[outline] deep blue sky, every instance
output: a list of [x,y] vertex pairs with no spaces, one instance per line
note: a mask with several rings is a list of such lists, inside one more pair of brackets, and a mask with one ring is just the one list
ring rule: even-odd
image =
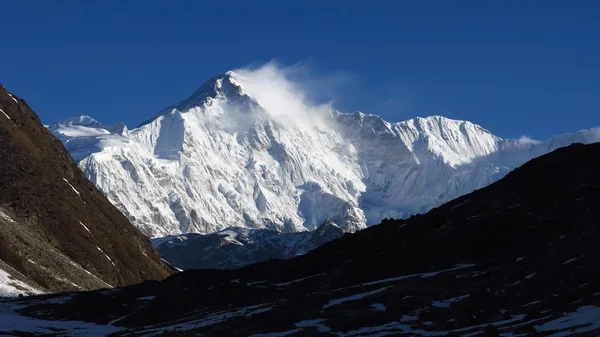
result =
[[0,25],[0,82],[30,103],[45,122],[76,115],[88,114],[106,123],[123,121],[132,126],[146,119],[162,108],[186,97],[210,77],[233,68],[261,64],[273,59],[285,64],[303,63],[309,65],[313,76],[338,79],[335,90],[336,106],[344,110],[356,110],[380,114],[391,121],[435,114],[474,121],[503,137],[516,137],[524,134],[543,139],[555,134],[600,125],[600,1],[592,1],[231,1],[135,1],[23,0],[2,3]]

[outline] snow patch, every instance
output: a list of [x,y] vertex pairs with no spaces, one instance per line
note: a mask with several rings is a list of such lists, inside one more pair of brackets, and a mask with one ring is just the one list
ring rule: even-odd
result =
[[100,247],[96,246],[96,247],[107,259],[108,260],[112,263],[113,266],[115,266],[115,264],[111,258],[105,253],[103,251]]
[[18,100],[12,95],[9,93],[8,94],[15,102],[16,103],[18,104]]
[[90,234],[91,232],[88,227],[84,225],[80,220],[79,222],[85,229],[86,230],[87,230]]
[[71,189],[80,197],[81,197],[80,192],[76,190],[72,184],[65,178],[62,179],[71,187]]
[[600,308],[595,306],[590,305],[588,306],[584,306],[579,308],[574,312],[569,313],[562,317],[545,323],[540,325],[536,325],[535,328],[538,332],[542,332],[557,331],[548,336],[559,337],[571,335],[588,332],[598,329],[600,329]]
[[323,324],[321,323],[327,320],[323,319],[314,319],[312,320],[306,320],[296,323],[296,327],[301,328],[305,328],[312,327],[316,328],[320,332],[330,332],[331,330],[330,328]]
[[469,295],[471,294],[467,294],[465,295],[464,295],[456,297],[441,301],[432,301],[432,305],[435,307],[446,308],[450,307],[450,304],[453,303],[458,302],[471,296]]
[[0,113],[1,111],[7,119],[11,120],[10,116],[5,113],[2,109],[0,109]]
[[[41,294],[42,292],[15,278],[4,270],[0,269],[0,297],[15,297],[20,294],[27,295],[37,294]],[[2,321],[1,316],[1,311],[0,314],[0,321]]]
[[384,304],[379,303],[375,303],[371,305],[371,310],[376,311],[385,312],[387,308],[386,307]]
[[6,214],[0,209],[0,218],[4,219],[11,223],[16,223],[15,221]]
[[341,298],[331,300],[321,308],[324,310],[330,307],[346,302],[359,300],[364,298],[384,291],[388,289],[394,287],[392,286],[388,286],[386,287],[385,287],[374,290],[367,292],[357,294]]

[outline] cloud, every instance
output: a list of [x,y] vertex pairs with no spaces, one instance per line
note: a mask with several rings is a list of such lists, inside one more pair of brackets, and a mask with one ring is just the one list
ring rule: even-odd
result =
[[247,94],[256,100],[259,104],[270,117],[281,122],[308,125],[313,125],[326,119],[334,108],[333,103],[335,98],[333,92],[342,75],[337,74],[325,76],[315,76],[311,73],[310,68],[303,64],[298,64],[290,66],[281,66],[273,61],[264,65],[253,68],[245,68],[233,70],[233,77]]
[[542,143],[542,141],[536,140],[526,135],[521,135],[523,136],[519,137],[517,141],[521,144],[524,145],[536,145]]

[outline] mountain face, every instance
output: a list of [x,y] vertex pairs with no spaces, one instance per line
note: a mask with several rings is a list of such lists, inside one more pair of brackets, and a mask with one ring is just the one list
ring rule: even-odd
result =
[[338,238],[344,235],[344,231],[331,221],[327,221],[315,230],[295,233],[283,233],[265,229],[253,230],[246,228],[234,227],[210,234],[188,234],[177,236],[170,236],[153,240],[153,245],[162,258],[174,266],[183,270],[192,269],[233,269],[242,267],[247,265],[272,259],[285,259],[304,254],[327,242]]
[[73,294],[60,297],[44,296],[0,302],[0,322],[7,322],[0,331],[125,336],[159,335],[178,336],[202,335],[213,336],[377,336],[400,335],[423,336],[597,336],[600,332],[600,253],[598,249],[600,206],[600,144],[575,144],[534,159],[511,172],[498,182],[407,220],[390,220],[329,242],[308,253],[289,260],[273,260],[234,270],[191,270],[176,274],[161,282],[149,282],[122,289]]
[[150,279],[162,279],[169,275],[150,243],[100,192],[82,173],[74,163],[65,148],[41,123],[36,115],[24,101],[12,95],[0,85],[0,296],[57,291],[85,290],[127,285]]
[[312,230],[329,219],[348,231],[353,231],[388,218],[404,218],[412,214],[422,213],[445,202],[494,182],[530,159],[575,142],[588,143],[600,141],[600,129],[588,130],[556,137],[544,142],[500,139],[476,124],[436,116],[390,123],[375,115],[338,113],[327,106],[308,106],[293,90],[278,82],[268,83],[259,76],[244,73],[228,72],[209,81],[187,99],[162,111],[154,118],[130,131],[124,125],[106,126],[86,116],[50,124],[49,129],[62,141],[85,174],[141,231],[152,237],[190,233],[211,233],[229,227],[264,228],[284,232]]

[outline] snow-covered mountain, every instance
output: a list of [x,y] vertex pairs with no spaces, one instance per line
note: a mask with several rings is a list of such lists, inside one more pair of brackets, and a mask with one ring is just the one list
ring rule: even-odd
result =
[[329,219],[351,232],[389,217],[402,217],[426,211],[447,201],[492,183],[528,160],[574,142],[588,143],[600,141],[600,129],[591,129],[552,138],[544,142],[502,139],[473,123],[436,116],[389,123],[378,116],[359,113],[340,113],[328,105],[308,105],[302,93],[273,69],[266,67],[259,70],[229,72],[208,81],[187,99],[164,110],[135,129],[130,130],[123,124],[108,126],[84,116],[47,126],[63,142],[83,171],[130,220],[149,236],[156,237],[186,233],[211,233],[230,227],[264,228],[285,232],[312,230]]
[[266,229],[253,230],[248,228],[234,227],[209,234],[197,234],[193,233],[156,239],[152,240],[155,248],[160,254],[162,258],[174,266],[181,269],[233,269],[242,267],[247,265],[272,259],[284,259],[305,254],[321,245],[344,235],[344,231],[331,221],[327,221],[313,231],[308,231],[293,233],[283,233]]

